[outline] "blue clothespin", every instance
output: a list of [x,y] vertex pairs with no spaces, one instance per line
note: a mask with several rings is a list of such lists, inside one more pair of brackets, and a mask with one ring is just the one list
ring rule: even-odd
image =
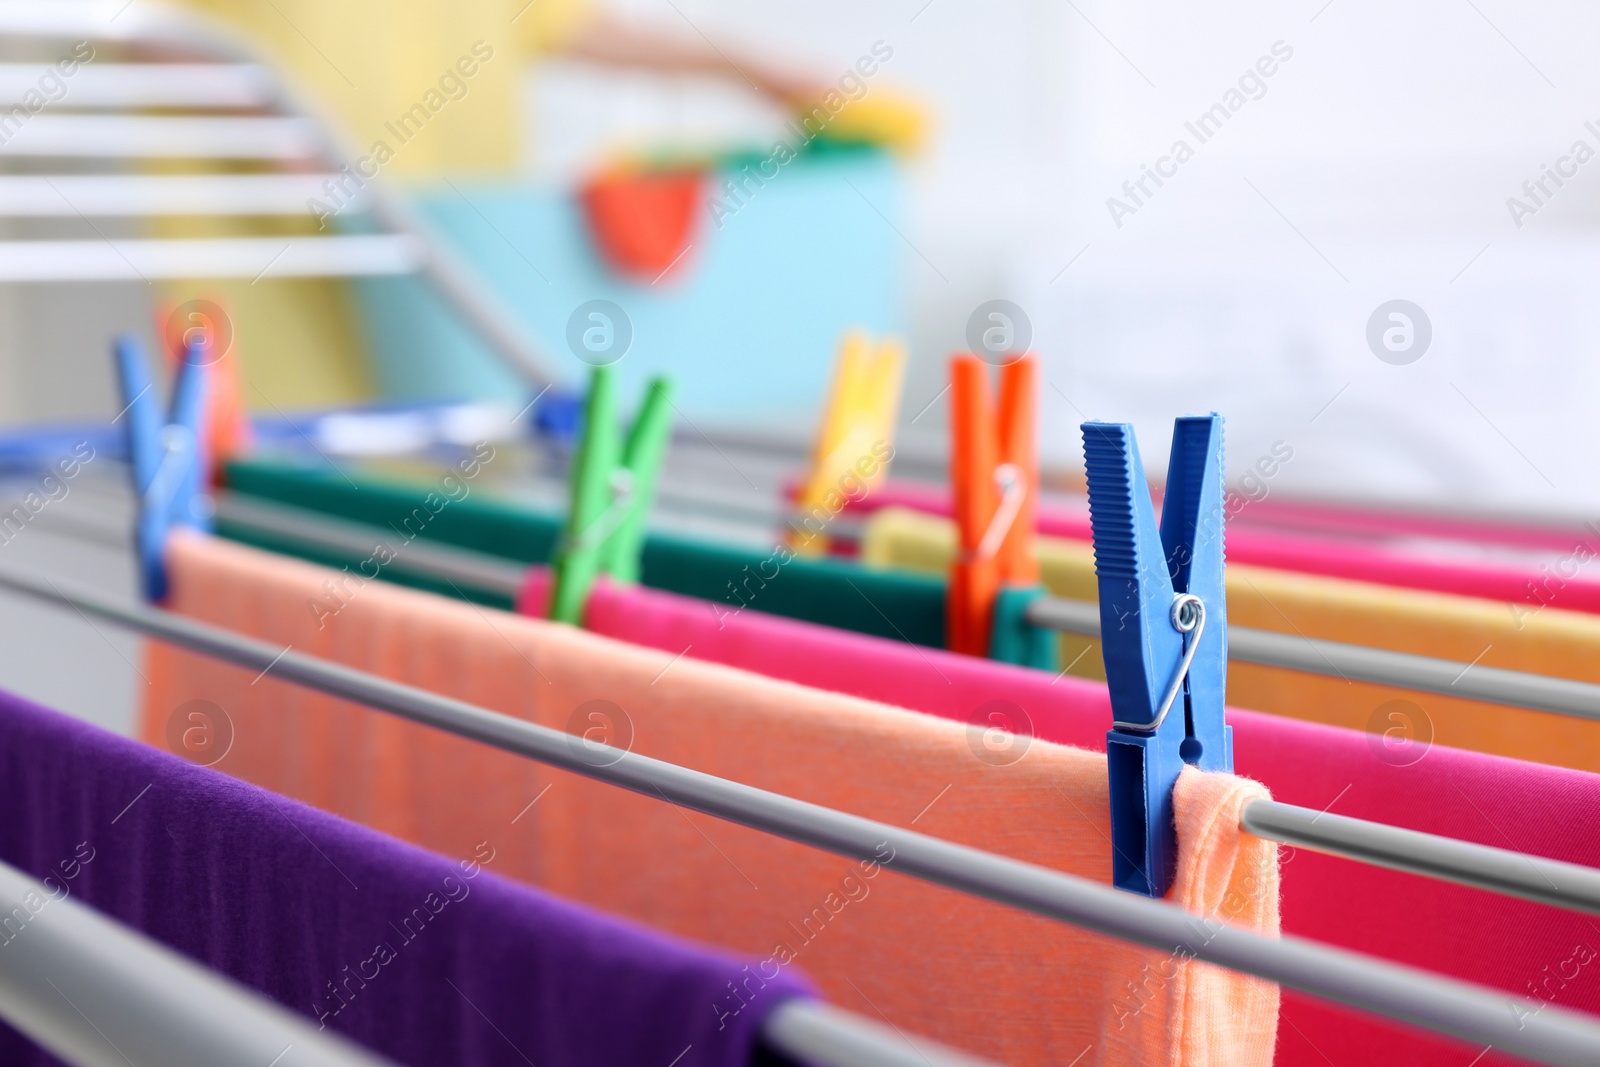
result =
[[535,402],[530,422],[533,436],[546,440],[562,455],[570,453],[576,445],[582,429],[584,395],[561,386],[550,386]]
[[1102,647],[1114,718],[1107,740],[1113,853],[1113,883],[1119,888],[1153,897],[1164,896],[1173,881],[1177,857],[1172,789],[1185,763],[1207,770],[1232,771],[1232,731],[1224,722],[1227,640],[1224,566],[1222,416],[1177,418],[1159,532],[1132,426],[1088,421],[1082,424],[1100,604]]
[[114,348],[122,399],[127,448],[138,504],[135,538],[142,589],[147,600],[158,603],[165,599],[168,587],[164,556],[167,537],[173,526],[186,526],[209,531],[213,516],[205,472],[205,398],[207,356],[202,341],[197,341],[177,364],[169,415],[163,418],[143,346],[131,335],[121,335]]

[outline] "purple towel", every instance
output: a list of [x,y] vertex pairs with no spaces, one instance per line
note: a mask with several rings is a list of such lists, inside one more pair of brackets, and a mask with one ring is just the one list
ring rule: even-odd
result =
[[[437,1065],[720,1067],[774,1061],[760,1048],[759,1028],[768,1012],[787,997],[811,995],[808,986],[786,973],[757,986],[742,961],[566,902],[492,874],[496,842],[486,841],[466,861],[449,860],[0,692],[0,859],[44,879],[54,896],[70,895],[401,1063]],[[0,1023],[0,1064],[55,1062]],[[6,910],[0,945],[27,934],[27,916]],[[735,992],[744,1009],[727,1011]]]

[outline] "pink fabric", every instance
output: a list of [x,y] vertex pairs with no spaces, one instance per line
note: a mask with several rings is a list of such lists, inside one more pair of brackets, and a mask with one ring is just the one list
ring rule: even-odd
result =
[[[1243,522],[1294,534],[1325,535],[1372,542],[1390,541],[1401,538],[1425,538],[1550,553],[1566,553],[1580,540],[1594,545],[1600,529],[1533,525],[1442,515],[1410,514],[1371,507],[1284,499],[1276,496],[1250,503]],[[848,502],[849,510],[870,512],[880,507],[898,506],[938,514],[950,514],[949,492],[942,486],[896,480],[874,490],[869,497]],[[1070,525],[1087,521],[1087,502],[1075,506],[1058,503],[1045,505],[1044,517]]]
[[[1600,538],[1593,529],[1543,530],[1412,516],[1383,516],[1385,527],[1374,513],[1355,512],[1342,520],[1333,508],[1273,501],[1273,514],[1254,516],[1261,520],[1303,523],[1335,536],[1321,536],[1229,523],[1227,548],[1229,560],[1293,571],[1507,602],[1543,603],[1567,610],[1600,613],[1600,565],[1588,562],[1600,553]],[[848,508],[853,512],[868,512],[895,505],[936,515],[950,515],[949,493],[933,486],[890,482]],[[1392,543],[1406,537],[1426,537],[1520,549],[1540,556],[1543,560],[1442,559],[1437,546],[1429,549]],[[1037,528],[1041,535],[1090,542],[1089,510],[1056,504],[1040,507]],[[1250,505],[1251,512],[1266,510],[1268,502]],[[1587,557],[1573,554],[1579,544],[1587,548]]]
[[[590,597],[585,626],[605,636],[989,727],[996,711],[1037,738],[1101,751],[1112,714],[1104,685],[746,611],[719,619],[704,602],[637,587],[621,588],[602,583]],[[1371,735],[1230,708],[1238,773],[1264,783],[1279,801],[1598,867],[1600,836],[1585,829],[1600,824],[1600,776],[1435,746],[1409,767],[1391,764]],[[1282,888],[1283,930],[1581,1010],[1600,1013],[1600,926],[1574,913],[1286,847]],[[1480,1050],[1340,1008],[1285,990],[1275,1060],[1280,1067],[1404,1064],[1410,1067],[1483,1067],[1517,1062],[1492,1051],[1473,1062]],[[535,567],[524,590],[523,604],[543,604],[549,575]]]

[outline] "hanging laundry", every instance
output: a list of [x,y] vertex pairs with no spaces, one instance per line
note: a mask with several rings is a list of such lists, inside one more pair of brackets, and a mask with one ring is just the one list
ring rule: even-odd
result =
[[[640,560],[642,584],[700,598],[727,618],[752,609],[881,636],[896,637],[929,647],[944,647],[945,582],[924,575],[862,569],[845,560],[798,556],[792,547],[778,539],[769,548],[724,544],[653,532],[646,537]],[[397,553],[414,540],[454,545],[529,563],[549,561],[556,547],[563,518],[471,487],[445,505],[435,485],[372,476],[346,465],[343,472],[263,460],[229,465],[228,483],[239,492],[362,522],[393,532],[386,542]],[[221,521],[218,529],[225,536],[298,555],[304,550],[288,539],[265,536]],[[511,601],[477,591],[434,585],[440,591],[510,607]],[[319,561],[356,570],[363,559],[317,553]]]
[[[1102,751],[1113,709],[1101,684],[750,612],[720,627],[702,602],[654,590],[600,584],[590,598],[585,626],[594,633],[800,683],[966,722],[1000,759],[1039,740]],[[1237,773],[1264,783],[1278,801],[1600,868],[1600,836],[1569,831],[1600,820],[1600,776],[1433,745],[1395,751],[1371,734],[1230,708]],[[1600,937],[1584,915],[1292,848],[1283,853],[1284,932],[1427,968],[1552,1004],[1600,1013],[1600,969],[1592,969]],[[1277,1047],[1276,1067],[1325,1067],[1329,1062],[1439,1067],[1461,1067],[1472,1056],[1459,1045],[1286,990]],[[530,573],[526,596],[539,603],[549,573],[538,567]],[[1490,1052],[1479,1065],[1517,1062]]]
[[[234,742],[217,767],[454,856],[501,827],[511,829],[499,870],[621,915],[758,956],[754,974],[799,965],[836,1002],[1008,1064],[1270,1064],[1278,994],[1269,983],[1130,945],[896,875],[892,850],[873,862],[849,861],[526,760],[260,676],[156,645],[152,650],[144,735],[161,744],[173,710],[196,698],[214,702],[233,722]],[[566,731],[584,758],[608,758],[585,742],[597,739],[716,775],[1104,882],[1110,872],[1105,757],[1040,741],[1016,762],[996,757],[959,724],[618,642],[565,626],[507,615],[373,581],[349,590],[336,616],[312,610],[338,573],[180,531],[169,546],[173,610]],[[1233,775],[1189,773],[1176,790],[1181,859],[1172,899],[1198,915],[1271,933],[1277,929],[1277,847],[1238,831],[1239,808],[1265,791]],[[742,1002],[726,998],[718,1010],[738,1013]]]
[[[1600,619],[1586,613],[1532,608],[1233,563],[1227,569],[1228,610],[1231,624],[1514,670],[1600,683]],[[1229,665],[1229,702],[1253,709],[1360,730],[1389,725],[1384,706],[1402,700],[1428,742],[1589,771],[1600,771],[1600,724],[1576,718],[1235,661]],[[954,552],[953,525],[946,520],[903,509],[883,509],[868,520],[861,556],[866,564],[932,573],[946,571]],[[1035,544],[1044,584],[1057,596],[1092,602],[1098,599],[1092,546],[1086,542],[1040,537]],[[1098,640],[1066,633],[1061,639],[1061,662],[1084,676],[1104,678]]]
[[[1567,529],[1542,529],[1472,520],[1394,514],[1351,507],[1229,495],[1229,560],[1259,566],[1518,604],[1518,612],[1552,607],[1600,614],[1600,575],[1592,565],[1600,555],[1600,528],[1593,523]],[[866,498],[850,502],[847,511],[852,518],[864,518],[893,507],[947,518],[952,512],[952,496],[943,488],[892,481]],[[1091,535],[1087,504],[1056,503],[1039,509],[1037,531],[1045,536],[1088,542]]]
[[[811,994],[793,970],[751,980],[754,964],[601,915],[505,879],[503,847],[520,829],[506,821],[480,823],[481,837],[455,859],[432,854],[9,695],[0,696],[0,858],[41,878],[51,898],[11,905],[0,944],[29,936],[29,918],[66,896],[87,904],[401,1064],[505,1065],[678,1064],[731,1067],[757,1062],[761,1022],[786,998]],[[56,1063],[14,1031],[0,1024],[0,1061],[15,1065]],[[719,1015],[712,1006],[746,988],[746,1010]]]

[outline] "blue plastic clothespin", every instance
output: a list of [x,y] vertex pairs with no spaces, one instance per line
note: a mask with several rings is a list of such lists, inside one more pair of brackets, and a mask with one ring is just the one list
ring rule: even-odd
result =
[[1132,426],[1088,421],[1082,425],[1100,605],[1102,646],[1114,720],[1107,742],[1113,853],[1113,883],[1119,888],[1153,897],[1164,896],[1172,882],[1178,857],[1171,791],[1185,763],[1214,771],[1232,771],[1232,731],[1224,722],[1227,641],[1224,565],[1222,416],[1177,418],[1159,532]]
[[166,598],[168,585],[164,554],[167,537],[174,526],[186,526],[209,531],[213,517],[205,474],[205,398],[207,357],[203,342],[196,342],[177,365],[169,414],[164,419],[143,347],[132,335],[121,335],[115,343],[114,354],[120,384],[127,449],[138,504],[135,537],[141,583],[146,600],[158,603]]
[[570,453],[576,445],[583,426],[584,395],[559,386],[550,386],[535,402],[530,422],[531,430],[534,436],[548,441],[562,455]]

